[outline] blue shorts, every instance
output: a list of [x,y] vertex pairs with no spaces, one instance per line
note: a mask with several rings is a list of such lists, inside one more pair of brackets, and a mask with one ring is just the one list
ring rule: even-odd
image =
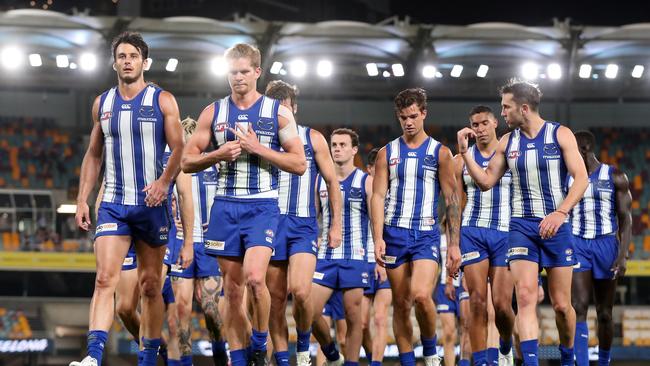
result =
[[509,247],[507,259],[509,262],[515,260],[525,260],[537,263],[543,268],[547,268],[573,266],[576,262],[574,252],[574,239],[571,226],[569,223],[562,224],[553,238],[544,240],[539,236],[539,223],[543,220],[539,218],[511,218],[508,240]]
[[497,267],[507,267],[506,257],[508,250],[508,232],[505,232],[493,229],[468,226],[462,226],[460,232],[460,247],[462,255],[462,262],[461,266],[464,266],[480,262],[486,259],[489,259],[490,266]]
[[369,277],[367,269],[367,262],[362,260],[342,259],[317,259],[316,268],[313,277],[313,283],[321,285],[335,290],[339,290],[353,288],[366,288],[369,284]]
[[[445,286],[440,283],[437,286],[435,292],[434,301],[436,305],[436,309],[438,314],[443,313],[452,313],[457,316],[459,315],[460,308],[457,300],[450,300],[445,294]],[[460,288],[456,287],[457,294]]]
[[166,203],[160,206],[153,207],[130,205],[124,205],[105,202],[102,202],[98,210],[95,237],[116,235],[123,236],[129,236],[136,240],[140,240],[152,246],[161,246],[167,243],[170,222]]
[[162,291],[163,300],[165,304],[170,304],[175,302],[175,299],[172,287],[170,278],[169,276],[165,276],[165,280]]
[[279,209],[277,199],[240,199],[220,196],[215,198],[210,215],[210,220],[205,238],[205,254],[216,256],[243,257],[247,249],[257,246],[262,246],[274,249],[274,240],[279,218]]
[[330,298],[323,309],[322,315],[330,317],[335,321],[340,320],[345,318],[344,306],[343,303],[343,295],[341,291],[334,291]]
[[369,283],[368,287],[364,291],[364,296],[374,296],[378,290],[385,289],[391,290],[389,279],[384,280],[386,281],[380,282],[379,280],[375,275],[375,269],[376,263],[368,263],[368,269]]
[[271,260],[276,261],[286,261],[291,256],[298,253],[310,253],[316,256],[318,252],[318,223],[316,218],[299,217],[291,215],[280,215],[279,218],[276,235],[274,242],[274,251]]
[[164,262],[170,266],[169,276],[184,278],[204,278],[214,276],[221,276],[217,259],[206,254],[205,251],[204,243],[194,242],[193,245],[194,251],[193,260],[188,268],[182,269],[177,263],[183,243],[183,239],[173,238],[170,242],[168,249],[171,248],[173,242],[174,250],[170,250],[169,260]]
[[383,237],[386,244],[385,264],[388,269],[396,268],[407,262],[412,262],[418,260],[427,259],[439,262],[440,233],[437,227],[433,230],[427,231],[390,226],[384,226]]
[[577,263],[574,267],[574,272],[592,271],[592,277],[595,279],[613,279],[614,273],[611,269],[618,255],[619,242],[615,234],[609,235],[602,235],[592,239],[586,239],[576,236],[574,237],[575,243],[575,251]]
[[126,256],[123,262],[122,269],[122,271],[126,271],[134,269],[138,268],[137,267],[137,258],[134,241],[132,242],[130,246]]

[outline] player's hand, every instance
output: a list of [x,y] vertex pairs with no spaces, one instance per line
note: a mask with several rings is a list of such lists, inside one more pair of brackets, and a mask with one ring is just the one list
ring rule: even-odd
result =
[[539,234],[542,239],[549,239],[553,237],[557,232],[561,225],[563,224],[567,217],[563,212],[555,211],[548,215],[540,222],[539,227]]
[[447,279],[447,284],[446,282],[444,293],[447,298],[452,301],[455,301],[456,297],[456,290],[453,284],[453,280],[451,277]]
[[541,304],[543,301],[545,297],[545,295],[543,287],[540,284],[538,287],[538,295],[537,304]]
[[611,269],[613,272],[613,280],[616,280],[621,278],[624,277],[626,270],[626,265],[627,259],[625,253],[620,253],[622,254],[619,254],[613,265]]
[[377,282],[382,283],[386,281],[387,279],[387,273],[385,268],[379,265],[375,265],[375,278],[379,281]]
[[183,245],[179,254],[179,256],[176,264],[180,266],[183,270],[189,267],[193,260],[194,254],[194,247],[192,241],[184,241]]
[[157,179],[152,183],[144,187],[143,192],[146,192],[145,202],[148,207],[160,206],[167,196],[169,189],[169,182],[162,179]]
[[447,253],[446,266],[447,272],[450,277],[456,278],[459,272],[461,261],[461,257],[460,250],[459,246],[455,245],[447,247]]
[[237,124],[237,129],[228,128],[233,133],[238,137],[241,148],[246,151],[250,154],[258,154],[262,146],[259,141],[257,136],[250,124],[247,123],[248,127],[247,129]]
[[77,226],[84,231],[88,231],[90,227],[91,221],[89,211],[89,205],[85,202],[77,203],[75,218]]
[[333,249],[340,247],[340,246],[342,242],[342,229],[340,224],[332,224],[330,227],[328,234],[328,246]]
[[382,266],[380,267],[385,267],[385,251],[386,245],[383,239],[376,239],[374,240],[375,248],[375,258],[377,265]]
[[471,129],[467,127],[466,127],[457,132],[458,151],[460,154],[464,154],[468,150],[469,144],[469,138],[475,138],[476,136],[475,132]]
[[213,152],[216,158],[218,162],[223,161],[231,162],[236,160],[241,154],[241,147],[239,139],[234,141],[229,141],[222,145],[216,150]]

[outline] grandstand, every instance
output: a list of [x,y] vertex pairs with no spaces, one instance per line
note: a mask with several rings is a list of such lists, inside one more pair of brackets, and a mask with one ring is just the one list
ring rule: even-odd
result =
[[[150,45],[153,64],[144,77],[175,93],[183,116],[198,116],[204,106],[227,93],[228,87],[221,70],[213,68],[215,58],[236,42],[253,42],[263,51],[263,73],[260,86],[273,79],[283,79],[300,86],[298,121],[329,135],[334,128],[349,127],[358,131],[362,141],[355,163],[362,168],[370,149],[383,146],[400,133],[391,102],[396,92],[406,87],[421,86],[430,94],[427,131],[455,151],[456,132],[466,124],[468,111],[475,104],[486,104],[499,111],[497,87],[510,77],[522,74],[522,64],[535,64],[535,79],[545,93],[541,115],[579,130],[588,129],[594,133],[599,148],[598,159],[617,166],[626,173],[631,183],[633,226],[627,277],[618,283],[615,310],[615,358],[630,365],[648,364],[650,355],[650,239],[650,129],[647,125],[647,108],[650,96],[647,72],[638,76],[637,66],[647,64],[650,23],[610,26],[574,24],[569,20],[534,26],[491,21],[466,25],[430,24],[395,16],[382,21],[327,20],[319,22],[278,21],[255,14],[219,14],[219,20],[196,15],[155,18],[126,14],[84,12],[80,9],[61,12],[48,10],[0,8],[0,39],[0,214],[0,365],[62,365],[79,356],[84,346],[88,314],[87,302],[92,293],[95,266],[91,234],[79,233],[74,222],[74,205],[78,187],[80,167],[90,131],[90,107],[94,97],[115,83],[108,50],[111,37],[125,29],[141,31]],[[558,337],[552,309],[547,298],[540,309],[542,358],[551,364],[558,356]],[[108,347],[108,365],[133,364],[133,343],[117,318]],[[197,364],[206,361],[211,350],[203,316],[195,311],[192,316]],[[597,344],[595,308],[589,309],[590,347]],[[330,61],[334,70],[330,77],[318,73],[318,61]],[[393,333],[389,326],[388,364],[396,361]],[[297,339],[289,305],[288,312],[291,348]],[[296,60],[304,61],[307,75],[299,76],[293,70]],[[4,59],[9,52],[23,63],[14,67]],[[562,71],[559,79],[552,75],[550,65],[557,63]],[[82,64],[82,54],[94,57],[95,65]],[[611,77],[611,64],[617,65],[618,74]],[[582,76],[582,65],[589,65],[588,75]],[[168,64],[170,59],[178,61],[173,70]],[[481,66],[489,66],[482,76],[478,75]],[[415,343],[419,338],[419,329],[414,329]],[[453,75],[458,64],[462,73]]]

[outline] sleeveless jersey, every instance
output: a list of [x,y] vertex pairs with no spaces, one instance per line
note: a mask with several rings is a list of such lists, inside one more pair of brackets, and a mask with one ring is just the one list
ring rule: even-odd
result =
[[280,213],[300,217],[316,217],[315,196],[315,188],[318,169],[315,158],[315,154],[311,140],[310,133],[311,129],[307,127],[299,125],[298,130],[299,136],[303,144],[307,165],[305,173],[301,176],[279,170],[279,203]]
[[[467,197],[467,201],[463,213],[462,226],[467,226],[494,229],[501,231],[508,231],[509,227],[510,213],[510,186],[512,175],[508,169],[504,175],[496,185],[490,190],[483,192],[475,183],[469,174],[465,166],[463,169],[463,184]],[[488,159],[483,156],[475,144],[469,149],[476,162],[485,170],[494,153]]]
[[519,129],[514,130],[510,135],[506,151],[506,156],[508,167],[512,173],[512,211],[511,216],[517,218],[543,218],[556,210],[565,198],[564,184],[567,174],[567,170],[557,138],[557,131],[561,125],[555,122],[545,122],[542,128],[534,139],[527,138]]
[[[592,173],[589,177],[589,184],[585,192],[583,197],[573,209],[571,215],[573,234],[586,239],[593,239],[601,235],[606,235],[614,233],[618,230],[616,207],[616,199],[615,188],[612,176],[614,168],[606,164],[601,164],[599,168]],[[573,177],[568,176],[567,189],[573,184]]]
[[388,203],[386,208],[385,225],[418,230],[433,230],[437,222],[437,215],[438,197],[440,189],[438,174],[439,162],[438,157],[441,144],[430,136],[418,147],[414,149],[409,148],[400,136],[386,146],[386,155],[389,172],[389,184],[387,198]]
[[163,171],[163,154],[166,143],[164,128],[164,118],[158,100],[162,89],[149,83],[135,98],[126,102],[119,94],[118,88],[114,87],[102,94],[100,98],[99,119],[104,139],[105,172],[104,179],[105,187],[102,201],[125,205],[145,205],[146,194],[143,190],[145,186],[149,185],[159,178]]
[[[280,104],[277,100],[262,96],[248,109],[242,110],[237,107],[228,96],[214,103],[215,110],[211,128],[215,147],[218,148],[227,142],[236,140],[236,136],[228,128],[238,129],[237,126],[247,132],[249,127],[255,131],[261,144],[276,151],[280,151],[278,119],[278,111]],[[234,162],[221,162],[218,175],[217,196],[245,196],[266,194],[263,197],[277,198],[277,169],[268,162],[255,155],[251,155],[242,150],[241,154]]]
[[342,197],[342,244],[337,248],[333,249],[328,246],[328,234],[331,218],[327,187],[323,178],[319,176],[317,189],[319,193],[321,209],[322,225],[321,241],[318,255],[318,259],[349,259],[367,261],[366,256],[369,224],[365,185],[368,175],[359,169],[355,169],[346,179],[340,182],[340,186]]

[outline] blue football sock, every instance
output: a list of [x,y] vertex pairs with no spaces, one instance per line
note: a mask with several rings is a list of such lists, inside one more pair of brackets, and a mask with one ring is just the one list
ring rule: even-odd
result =
[[610,364],[610,350],[606,350],[601,348],[599,348],[598,357],[598,366],[609,366]]
[[380,361],[371,361],[370,366],[381,366],[382,364],[382,362]]
[[225,355],[227,356],[226,346],[226,342],[224,341],[212,341],[211,344],[213,355]]
[[487,353],[486,360],[488,365],[498,365],[498,362],[499,352],[498,348],[489,348],[487,349]]
[[258,331],[254,329],[252,330],[251,339],[251,350],[254,351],[261,351],[266,352],[267,348],[267,344],[268,332],[269,331],[263,332]]
[[344,361],[344,362],[343,366],[359,366],[359,362],[357,361],[346,361],[348,360]]
[[436,354],[436,346],[437,338],[435,334],[432,338],[425,338],[421,337],[421,341],[423,349],[423,356],[428,357],[426,356],[431,356]]
[[416,361],[415,356],[413,351],[409,352],[399,354],[399,358],[401,366],[415,366]]
[[163,341],[159,338],[148,339],[143,337],[141,340],[144,348],[141,352],[142,356],[141,365],[144,366],[156,366],[157,362],[158,355],[158,351],[162,342]]
[[246,349],[241,349],[237,350],[230,350],[231,365],[234,366],[246,366],[247,364],[247,353]]
[[562,345],[559,345],[559,349],[561,354],[561,366],[574,366],[574,349],[572,348],[568,348]]
[[103,356],[103,353],[108,336],[108,332],[100,330],[92,330],[88,332],[87,339],[87,354],[98,361],[98,365],[101,365]]
[[167,365],[170,366],[182,366],[180,360],[170,359],[168,359],[168,361]]
[[473,359],[473,365],[476,366],[486,366],[488,365],[487,360],[487,350],[483,350],[475,352],[472,353]]
[[366,358],[368,361],[372,361],[372,353],[366,353]]
[[339,359],[339,352],[334,342],[331,343],[323,347],[320,347],[328,361],[335,361]]
[[274,357],[276,362],[276,366],[289,366],[289,358],[290,356],[288,351],[279,351],[281,352],[276,352],[274,353]]
[[182,366],[192,366],[192,356],[190,355],[183,355],[182,357],[181,355],[180,364]]
[[310,341],[311,333],[311,327],[310,329],[304,332],[299,330],[297,330],[297,346],[296,344],[297,349],[296,352],[304,352],[309,350]]
[[458,366],[470,366],[470,360],[466,359],[463,359],[459,360]]
[[539,366],[538,353],[538,339],[533,339],[531,340],[523,341],[520,343],[520,347],[524,363],[524,366]]
[[509,354],[512,348],[512,339],[505,341],[501,339],[499,341],[499,351],[502,355],[506,355]]
[[576,327],[574,345],[577,366],[588,366],[589,364],[588,344],[589,332],[588,326],[586,322],[577,322]]

